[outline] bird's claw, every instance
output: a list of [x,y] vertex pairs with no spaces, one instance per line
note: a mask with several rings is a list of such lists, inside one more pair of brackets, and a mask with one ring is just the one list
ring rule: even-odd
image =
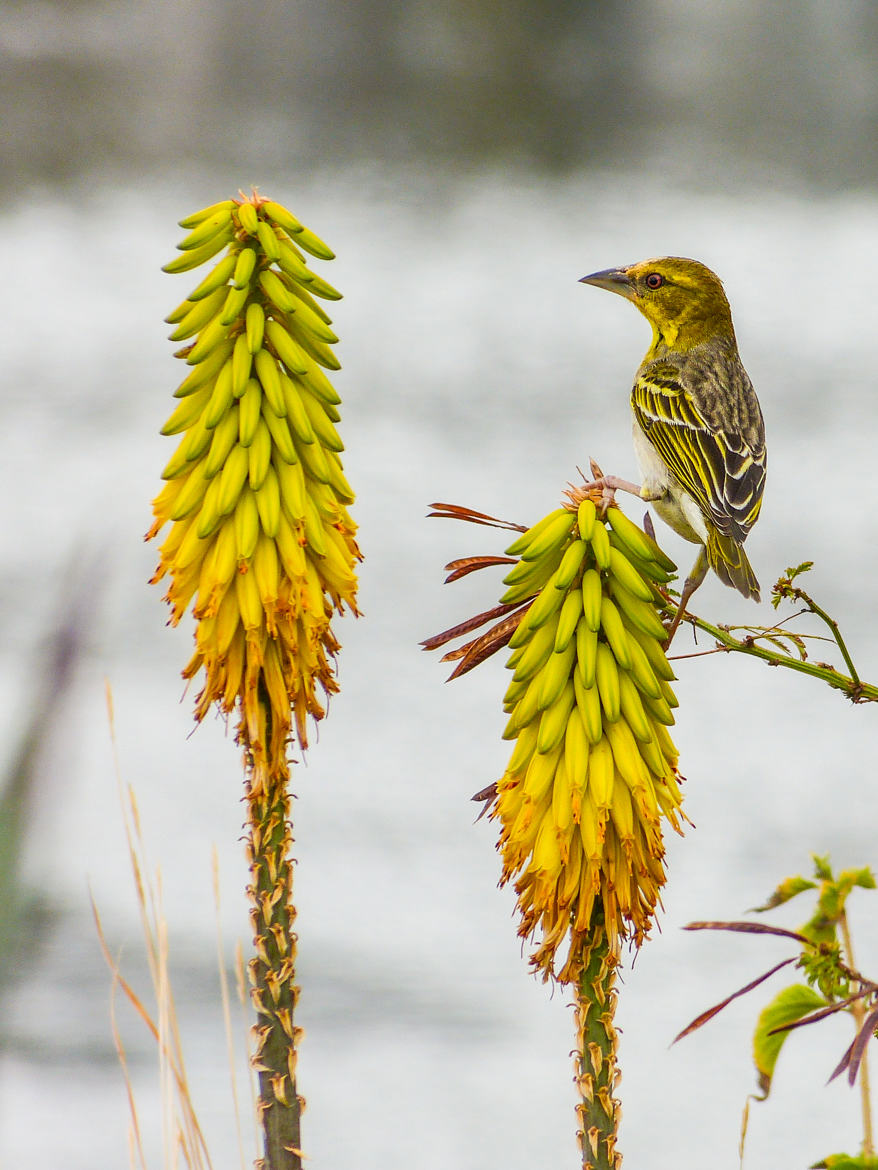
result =
[[605,476],[601,468],[594,459],[590,458],[589,462],[593,479],[585,483],[585,475],[581,485],[570,485],[564,494],[575,510],[584,499],[591,499],[599,509],[600,515],[604,517],[608,508],[615,503],[615,492],[624,482],[612,476]]
[[595,460],[590,459],[590,466],[594,479],[579,486],[571,486],[565,493],[573,506],[577,507],[584,499],[589,498],[596,504],[602,518],[606,516],[608,508],[615,505],[615,496],[617,491],[624,491],[643,499],[642,486],[613,475],[605,475]]
[[590,499],[596,506],[601,516],[605,516],[607,508],[614,503],[615,489],[606,484],[602,479],[579,485],[571,485],[564,493],[569,506],[575,511],[584,499]]

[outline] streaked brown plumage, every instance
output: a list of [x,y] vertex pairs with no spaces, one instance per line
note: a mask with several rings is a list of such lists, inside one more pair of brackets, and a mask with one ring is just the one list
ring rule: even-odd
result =
[[631,396],[635,449],[643,473],[640,487],[615,480],[615,486],[633,488],[641,497],[653,503],[660,517],[684,538],[703,546],[684,588],[681,611],[710,566],[724,582],[758,601],[759,585],[742,546],[761,509],[766,473],[766,456],[763,417],[753,387],[739,357],[729,304],[718,277],[698,261],[677,257],[665,257],[592,274],[582,280],[630,299],[652,325],[653,340],[636,374]]

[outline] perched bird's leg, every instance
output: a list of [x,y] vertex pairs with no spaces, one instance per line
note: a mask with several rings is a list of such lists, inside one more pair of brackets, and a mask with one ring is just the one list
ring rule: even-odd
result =
[[[590,468],[595,479],[578,487],[572,487],[565,493],[575,508],[584,498],[590,498],[600,505],[601,513],[605,514],[608,507],[614,505],[616,491],[624,491],[646,500],[653,498],[644,496],[642,487],[632,482],[613,475],[605,475],[594,459],[590,459]],[[599,492],[599,499],[594,498]]]
[[665,650],[667,650],[684,615],[686,606],[692,595],[702,583],[708,570],[708,561],[705,547],[702,545],[695,563],[684,583],[677,612],[672,620],[664,646]]

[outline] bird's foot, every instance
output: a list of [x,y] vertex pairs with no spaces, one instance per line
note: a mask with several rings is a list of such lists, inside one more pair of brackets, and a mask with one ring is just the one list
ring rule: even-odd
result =
[[685,580],[681,594],[677,611],[668,627],[668,634],[663,647],[666,652],[681,622],[686,615],[686,608],[691,597],[701,584],[708,570],[708,561],[706,551],[703,546],[699,552],[692,570]]
[[667,636],[663,644],[663,649],[666,654],[682,619],[686,616],[685,606],[681,603],[667,627]]
[[591,499],[598,507],[602,516],[606,514],[607,509],[615,504],[615,492],[625,491],[642,499],[642,490],[640,486],[616,476],[604,474],[595,460],[590,459],[591,472],[595,479],[578,486],[571,485],[565,495],[575,509],[586,498]]

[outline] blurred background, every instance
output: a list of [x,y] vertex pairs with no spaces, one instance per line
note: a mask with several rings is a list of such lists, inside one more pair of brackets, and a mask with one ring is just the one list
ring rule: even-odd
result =
[[[189,1078],[216,1168],[239,1165],[220,1006],[210,852],[218,847],[224,962],[247,936],[239,750],[218,718],[194,732],[179,672],[189,656],[191,628],[167,629],[159,590],[146,585],[158,553],[141,541],[172,441],[158,436],[181,376],[162,319],[199,278],[160,273],[181,234],[176,219],[253,184],[288,206],[339,254],[323,272],[346,296],[336,307],[347,475],[358,492],[364,619],[342,622],[341,691],[305,765],[295,770],[305,1148],[315,1166],[389,1170],[576,1165],[570,997],[532,980],[514,933],[512,892],[496,890],[495,826],[475,820],[469,796],[503,773],[500,660],[445,689],[446,668],[417,649],[420,639],[494,602],[500,584],[484,574],[444,588],[442,566],[454,556],[500,550],[504,534],[423,518],[431,500],[452,501],[528,523],[547,513],[590,454],[616,475],[635,475],[626,395],[649,331],[629,305],[576,282],[585,272],[667,253],[699,257],[725,279],[743,356],[766,413],[770,458],[765,508],[747,547],[766,596],[785,566],[815,560],[807,586],[842,624],[864,678],[878,678],[874,340],[878,290],[878,7],[807,0],[618,0],[614,2],[303,0],[249,5],[158,0],[6,0],[0,11],[2,358],[0,685],[3,738],[0,849],[0,1164],[90,1170],[128,1166],[128,1104],[110,1033],[111,991],[88,901],[93,896],[121,968],[144,998],[150,987],[119,806],[118,779],[135,787],[151,869],[159,869]],[[651,1170],[736,1164],[741,1108],[755,1085],[749,1038],[761,1000],[739,1000],[709,1027],[669,1051],[670,1040],[693,1016],[787,954],[781,941],[680,932],[691,918],[737,918],[819,850],[840,866],[875,864],[875,709],[853,707],[818,683],[748,661],[714,656],[680,661],[677,738],[693,830],[669,842],[669,881],[659,930],[624,974],[620,1008],[624,1155]],[[857,1093],[826,1079],[851,1037],[839,1019],[791,1038],[770,1101],[751,1111],[747,1170],[807,1165],[833,1150],[859,1148]],[[150,1166],[161,1166],[161,1117],[154,1045],[140,1021],[120,1002],[118,1012]],[[716,622],[769,621],[769,603],[757,608],[710,579],[695,608]],[[860,967],[878,972],[876,909],[859,893],[850,905]],[[774,917],[792,927],[809,912],[797,902]],[[659,532],[685,571],[692,549]],[[115,746],[104,699],[105,679],[115,696]]]

